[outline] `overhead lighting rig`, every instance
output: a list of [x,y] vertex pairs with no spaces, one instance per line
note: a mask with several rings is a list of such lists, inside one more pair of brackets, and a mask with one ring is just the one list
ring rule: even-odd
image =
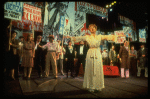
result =
[[111,4],[107,4],[106,7],[106,8],[110,8],[111,7],[115,4],[116,4],[116,1],[112,2]]

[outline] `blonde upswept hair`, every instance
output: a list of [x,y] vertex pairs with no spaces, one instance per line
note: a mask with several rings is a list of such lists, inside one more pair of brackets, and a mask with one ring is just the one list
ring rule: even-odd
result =
[[94,24],[90,24],[88,28],[88,31],[90,27],[93,26],[96,28],[97,31],[97,26]]

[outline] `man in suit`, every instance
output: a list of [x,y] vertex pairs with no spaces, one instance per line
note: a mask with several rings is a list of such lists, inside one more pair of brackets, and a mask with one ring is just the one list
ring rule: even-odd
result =
[[77,75],[78,77],[79,69],[82,62],[83,68],[84,71],[85,67],[85,61],[88,48],[85,46],[83,41],[80,41],[80,46],[79,44],[76,48],[77,54],[78,63],[77,61],[76,73],[76,77]]
[[39,48],[39,44],[41,46],[45,44],[42,42],[41,43],[42,36],[38,35],[37,38],[36,42],[35,43],[35,57],[34,62],[36,69],[37,67],[39,77],[42,77],[42,72],[44,65],[43,67],[44,63],[44,58],[45,60],[44,56],[45,58],[44,53],[44,52],[40,46]]
[[69,41],[68,43],[68,47],[67,45],[66,50],[65,59],[67,67],[66,69],[67,75],[67,79],[68,77],[68,73],[70,69],[71,72],[71,77],[75,78],[74,77],[74,73],[73,75],[74,71],[74,62],[75,54],[75,50],[73,46],[72,45],[71,41]]
[[141,74],[141,69],[145,69],[145,77],[148,77],[148,49],[144,47],[144,43],[143,45],[142,43],[141,48],[140,50],[139,48],[137,61],[138,63],[138,68],[137,66],[138,70],[137,75],[139,78]]
[[121,78],[125,78],[126,75],[126,78],[129,78],[129,69],[130,63],[129,59],[130,61],[129,54],[129,46],[128,48],[129,42],[125,41],[124,42],[124,46],[121,46],[120,50],[119,51],[120,60],[121,64]]

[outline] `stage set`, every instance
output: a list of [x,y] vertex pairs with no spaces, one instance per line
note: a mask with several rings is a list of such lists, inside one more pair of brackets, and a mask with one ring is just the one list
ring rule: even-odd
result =
[[[4,5],[4,18],[8,20],[8,25],[9,33],[5,35],[11,35],[11,31],[15,31],[17,34],[16,39],[19,39],[20,36],[23,36],[26,41],[28,34],[32,35],[35,42],[38,35],[42,35],[42,41],[46,44],[49,40],[48,35],[54,35],[54,41],[60,40],[67,46],[69,39],[67,38],[63,38],[63,36],[79,36],[92,35],[88,29],[89,24],[97,24],[97,30],[96,34],[109,35],[118,35],[122,34],[127,36],[125,37],[118,37],[116,42],[109,41],[103,40],[100,45],[101,53],[103,53],[105,49],[108,54],[113,44],[115,47],[116,55],[118,55],[120,47],[124,42],[126,40],[130,42],[130,44],[135,45],[137,50],[141,47],[137,45],[141,42],[145,44],[147,39],[146,36],[147,28],[143,28],[137,29],[136,27],[136,23],[132,20],[118,13],[113,15],[107,15],[111,13],[111,10],[109,9],[85,2],[6,2]],[[38,72],[34,67],[31,74],[31,78],[27,80],[23,78],[23,70],[19,72],[19,78],[13,81],[8,81],[4,73],[4,86],[3,91],[5,97],[26,97],[45,98],[49,97],[60,98],[135,98],[140,97],[144,98],[148,96],[148,79],[143,76],[144,74],[142,70],[141,77],[131,76],[128,79],[120,77],[120,66],[119,62],[116,64],[111,65],[110,59],[107,64],[103,65],[104,81],[105,88],[98,92],[94,93],[88,91],[84,89],[83,90],[84,71],[83,67],[84,66],[80,65],[79,72],[78,76],[74,78],[72,77],[67,78],[65,70],[64,71],[64,75],[58,74],[58,78],[54,80],[53,74],[51,69],[50,74],[47,78],[43,77],[39,78],[37,72]],[[17,6],[12,9],[12,5]],[[79,45],[79,43],[75,43],[74,45]],[[10,49],[8,46],[8,50]],[[139,34],[139,36],[136,35]]]

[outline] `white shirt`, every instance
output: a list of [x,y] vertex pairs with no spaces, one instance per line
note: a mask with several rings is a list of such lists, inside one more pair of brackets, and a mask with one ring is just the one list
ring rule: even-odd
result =
[[84,45],[82,46],[81,44],[80,47],[80,55],[83,55],[83,50]]
[[107,52],[103,52],[102,55],[103,58],[109,57],[108,56]]
[[40,42],[36,42],[35,49],[36,50],[37,50],[37,46],[38,46]]

